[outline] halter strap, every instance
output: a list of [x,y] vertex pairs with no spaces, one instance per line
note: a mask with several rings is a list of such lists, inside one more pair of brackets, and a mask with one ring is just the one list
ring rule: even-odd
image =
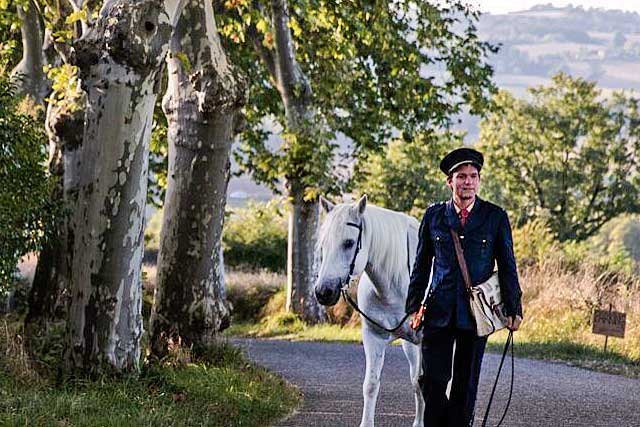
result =
[[346,278],[345,284],[342,286],[342,290],[348,289],[352,278],[357,256],[361,248],[362,244],[362,234],[363,230],[362,221],[358,224],[351,222],[347,222],[347,226],[357,227],[359,231],[356,246],[352,260],[350,265],[349,272]]

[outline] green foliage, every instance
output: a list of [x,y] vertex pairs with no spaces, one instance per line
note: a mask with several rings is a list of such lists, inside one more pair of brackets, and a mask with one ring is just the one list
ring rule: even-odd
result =
[[[496,48],[478,39],[475,25],[478,15],[462,2],[449,2],[447,6],[438,6],[430,2],[361,2],[338,2],[331,0],[297,0],[289,2],[290,27],[295,41],[296,57],[312,89],[312,107],[315,116],[322,118],[322,123],[311,123],[311,133],[289,128],[298,138],[296,145],[287,140],[280,148],[267,144],[269,135],[280,133],[285,122],[283,105],[273,79],[266,67],[256,67],[259,56],[255,51],[262,49],[262,57],[273,55],[273,39],[268,8],[254,9],[251,2],[243,0],[226,1],[227,13],[218,14],[220,32],[225,36],[233,63],[247,73],[251,83],[245,112],[246,124],[236,156],[240,166],[257,180],[276,188],[282,176],[302,180],[307,198],[312,199],[318,191],[339,191],[330,161],[334,149],[326,143],[335,135],[343,135],[354,141],[356,154],[379,148],[398,130],[406,140],[412,140],[414,135],[450,125],[451,117],[469,107],[472,113],[484,112],[488,104],[487,94],[494,89],[490,79],[492,70],[485,60]],[[275,121],[275,126],[265,127],[266,120]]]
[[253,269],[266,269],[272,271],[283,271],[286,267],[287,237],[287,221],[283,215],[281,206],[275,200],[266,204],[250,203],[247,207],[234,210],[226,222],[223,237],[224,259],[226,265],[232,267],[239,267]]
[[286,312],[282,311],[265,317],[260,321],[260,336],[263,337],[275,336],[298,333],[304,330],[307,326],[298,315],[292,312]]
[[84,107],[80,103],[84,95],[80,86],[80,82],[78,77],[79,71],[77,66],[67,64],[63,64],[57,67],[47,67],[47,77],[52,83],[52,93],[47,101],[60,107],[67,113],[72,113]]
[[144,243],[145,251],[158,251],[160,244],[160,235],[163,223],[163,210],[157,210],[145,224],[144,237]]
[[45,146],[46,139],[41,125],[32,117],[19,112],[14,88],[6,80],[0,79],[0,289],[5,288],[11,282],[17,262],[27,252],[39,250],[48,225],[53,223],[57,208],[51,202],[49,198],[51,184],[44,165],[46,159]]
[[[281,149],[281,155],[275,157],[273,164],[276,168],[264,170],[266,175],[275,174],[271,180],[276,180],[278,176],[283,176],[287,182],[293,181],[304,189],[303,197],[305,201],[317,200],[320,194],[331,193],[335,194],[340,193],[340,185],[334,176],[332,166],[333,152],[336,145],[331,142],[333,135],[326,127],[317,115],[315,118],[301,122],[296,129],[288,129],[282,133],[283,143]],[[277,187],[272,189],[277,192]]]
[[624,214],[613,219],[604,225],[597,234],[590,239],[591,246],[604,254],[610,254],[619,257],[625,255],[635,263],[635,269],[640,271],[640,216]]
[[600,247],[597,242],[592,239],[582,241],[566,241],[561,244],[561,251],[558,258],[567,269],[576,271],[587,266],[591,267],[600,274],[602,279],[608,276],[630,283],[636,278],[637,267],[627,250],[622,247],[615,245],[609,248]]
[[548,225],[542,219],[534,219],[520,227],[513,230],[514,249],[518,265],[522,267],[525,266],[540,265],[547,259],[559,256],[560,246],[556,238],[555,234]]
[[[158,208],[162,207],[164,202],[168,177],[168,126],[166,117],[158,102],[155,107],[153,124],[150,145],[147,202]],[[162,77],[166,80],[166,76]]]
[[74,11],[69,2],[62,2],[54,0],[36,0],[40,7],[42,18],[46,28],[50,31],[54,42],[61,44],[72,44],[80,35],[79,27],[80,21],[89,22],[91,18],[99,8],[101,6],[95,1],[84,2],[80,11]]
[[625,249],[636,262],[640,262],[640,215],[620,215],[605,224],[595,236],[591,239],[594,247],[599,247],[604,248],[608,252],[613,252],[619,248]]
[[354,181],[354,189],[356,194],[367,194],[369,200],[375,204],[391,209],[406,212],[410,212],[416,216],[420,216],[429,205],[437,201],[444,200],[450,197],[450,191],[446,185],[444,176],[439,168],[439,162],[445,154],[454,148],[462,144],[460,135],[447,135],[431,136],[422,134],[409,141],[398,139],[392,141],[380,152],[372,153],[365,157],[359,158],[355,168]]
[[[609,240],[613,230],[618,230],[618,226],[625,230],[628,223],[623,219],[614,221],[591,238],[583,241],[569,240],[560,242],[551,227],[544,220],[536,218],[513,230],[514,248],[518,264],[521,268],[532,267],[540,267],[547,263],[558,263],[565,269],[576,271],[588,265],[603,274],[614,274],[631,278],[636,269],[635,262],[628,249],[615,240]],[[633,233],[628,237],[633,237]]]
[[17,2],[13,0],[0,0],[0,75],[6,75],[20,60],[22,46],[20,42],[20,24],[15,6],[21,4],[22,0]]
[[620,91],[606,100],[593,83],[563,74],[554,75],[551,85],[529,89],[530,100],[520,100],[503,91],[495,97],[496,111],[482,122],[479,148],[487,154],[485,179],[494,193],[491,198],[499,202],[513,214],[516,224],[522,224],[534,218],[545,220],[560,240],[575,239],[582,240],[594,234],[608,220],[624,212],[637,212],[640,208],[640,174],[636,167],[640,159],[640,117],[636,98]]

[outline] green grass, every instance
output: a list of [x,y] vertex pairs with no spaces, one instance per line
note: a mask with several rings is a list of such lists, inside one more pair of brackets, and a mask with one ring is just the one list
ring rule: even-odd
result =
[[262,338],[275,338],[296,341],[352,342],[353,343],[361,342],[361,331],[359,326],[355,327],[343,326],[332,324],[307,325],[296,316],[292,314],[284,313],[277,313],[277,314],[263,318],[259,323],[241,323],[232,325],[224,334],[228,336]]
[[[604,336],[591,334],[583,314],[576,312],[568,312],[563,315],[550,315],[545,318],[540,317],[528,323],[524,322],[521,330],[515,333],[514,338],[515,343],[514,352],[516,356],[564,363],[575,366],[596,371],[622,375],[635,378],[640,378],[640,360],[624,354],[623,342],[615,338],[609,338],[608,349],[604,351]],[[507,335],[506,330],[492,335],[489,340],[487,350],[493,352],[502,352]]]
[[26,363],[18,346],[9,342],[0,354],[0,425],[5,426],[194,426],[261,426],[268,425],[288,414],[301,403],[301,391],[263,369],[250,364],[236,348],[224,343],[212,348],[191,363],[146,365],[139,377],[119,379],[104,378],[95,380],[64,380],[48,369],[36,370]]

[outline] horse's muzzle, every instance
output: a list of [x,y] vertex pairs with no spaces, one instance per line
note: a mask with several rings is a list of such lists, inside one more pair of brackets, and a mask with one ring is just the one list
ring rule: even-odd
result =
[[339,284],[335,286],[327,286],[326,283],[315,287],[315,294],[317,299],[320,304],[327,306],[331,306],[335,305],[338,301],[340,296],[340,288]]

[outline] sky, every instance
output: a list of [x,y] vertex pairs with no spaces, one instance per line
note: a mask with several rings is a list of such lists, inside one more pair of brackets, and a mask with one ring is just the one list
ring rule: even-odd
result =
[[575,0],[571,1],[553,0],[468,0],[472,5],[479,5],[480,11],[496,14],[505,13],[528,9],[537,4],[546,4],[550,3],[557,7],[563,7],[571,4],[574,6],[581,6],[586,9],[591,8],[620,9],[619,10],[640,12],[640,1],[636,0]]

